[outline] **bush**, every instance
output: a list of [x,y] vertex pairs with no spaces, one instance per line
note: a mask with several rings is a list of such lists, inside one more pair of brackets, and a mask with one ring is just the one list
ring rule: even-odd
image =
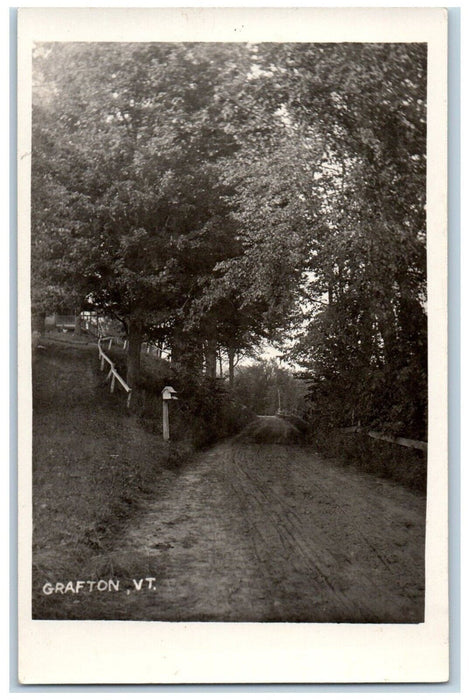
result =
[[[253,412],[241,404],[229,389],[223,379],[212,379],[177,364],[170,365],[167,361],[143,357],[140,383],[134,391],[132,411],[136,414],[143,426],[160,435],[162,431],[162,389],[169,384],[176,390],[176,400],[169,401],[170,429],[170,440],[190,444],[195,448],[204,448],[217,441],[238,433],[254,416]],[[114,347],[107,353],[115,363],[117,371],[124,377],[126,372],[126,354],[120,347]]]
[[324,456],[342,459],[345,464],[352,463],[361,471],[392,480],[418,492],[425,493],[427,480],[427,455],[419,450],[375,439],[365,434],[357,433],[344,433],[337,431],[319,430],[312,439],[314,445]]

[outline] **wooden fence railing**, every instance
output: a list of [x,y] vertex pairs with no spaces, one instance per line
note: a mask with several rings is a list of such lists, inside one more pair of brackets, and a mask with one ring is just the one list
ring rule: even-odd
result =
[[108,343],[108,349],[111,349],[113,341],[113,337],[100,337],[98,340],[98,348],[100,363],[100,368],[102,372],[105,368],[106,362],[110,368],[106,380],[111,379],[110,392],[114,392],[116,379],[127,393],[127,407],[131,406],[130,405],[132,390],[116,370],[114,362],[109,358],[103,350],[101,344],[107,341]]
[[394,437],[383,434],[376,431],[364,429],[359,426],[352,426],[347,428],[342,429],[342,433],[359,433],[364,434],[372,438],[420,450],[426,453],[427,449],[427,442],[426,442],[399,437]]
[[[128,346],[128,339],[124,337],[113,335],[106,335],[90,325],[82,325],[82,329],[89,333],[89,334],[109,343],[108,347],[110,350],[113,344],[119,345],[123,350],[127,350]],[[170,360],[171,356],[171,352],[170,349],[148,342],[143,342],[141,346],[141,353],[154,356],[158,359],[165,359]]]

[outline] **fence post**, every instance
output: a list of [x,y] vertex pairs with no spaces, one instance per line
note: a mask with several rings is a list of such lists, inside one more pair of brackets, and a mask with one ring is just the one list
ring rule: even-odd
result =
[[112,344],[113,340],[114,339],[110,338],[109,341],[108,349],[110,350],[112,348]]
[[112,393],[114,392],[115,382],[115,375],[113,371],[111,382],[110,389],[110,393]]

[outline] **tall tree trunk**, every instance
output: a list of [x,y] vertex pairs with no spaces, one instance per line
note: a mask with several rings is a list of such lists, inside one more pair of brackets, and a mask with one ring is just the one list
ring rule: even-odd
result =
[[32,315],[32,330],[39,332],[42,336],[45,332],[45,326],[46,312],[38,312]]
[[227,348],[229,368],[229,384],[230,388],[233,388],[234,384],[234,378],[235,356],[235,349],[233,348]]
[[206,341],[205,357],[206,363],[206,375],[212,378],[216,378],[217,374],[217,342],[213,339]]
[[81,325],[80,310],[75,310],[75,316],[74,335],[80,336],[81,335],[82,329],[81,330]]
[[183,364],[184,357],[185,351],[185,345],[183,336],[180,332],[174,331],[170,344],[171,350],[171,362],[178,364]]
[[128,325],[128,337],[127,366],[127,374],[126,381],[133,391],[137,386],[140,378],[141,348],[143,340],[143,332],[141,324],[131,318]]
[[171,363],[182,363],[184,355],[184,340],[181,333],[174,331],[170,344],[171,350]]
[[174,332],[170,341],[171,353],[171,359],[172,363],[177,363],[194,372],[201,373],[203,369],[205,354],[203,344],[191,337],[189,333]]

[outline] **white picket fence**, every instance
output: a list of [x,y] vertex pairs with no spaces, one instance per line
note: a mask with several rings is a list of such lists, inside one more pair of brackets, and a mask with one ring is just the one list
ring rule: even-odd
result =
[[112,337],[100,337],[98,340],[98,348],[101,372],[105,369],[106,362],[110,368],[106,380],[111,379],[110,389],[110,393],[114,392],[116,379],[127,393],[127,407],[131,406],[130,405],[132,390],[116,370],[115,364],[104,351],[101,344],[108,341],[108,349],[111,349],[114,338]]

